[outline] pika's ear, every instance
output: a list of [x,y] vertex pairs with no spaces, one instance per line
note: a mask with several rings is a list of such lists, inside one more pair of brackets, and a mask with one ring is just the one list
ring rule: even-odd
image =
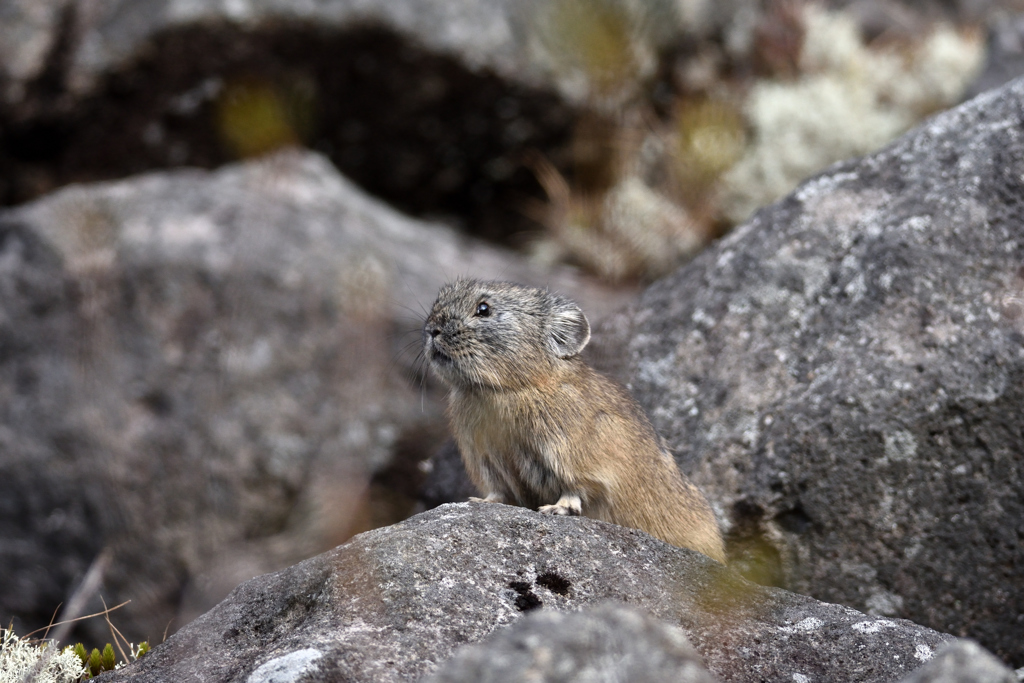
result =
[[588,344],[591,335],[589,322],[584,314],[577,304],[570,300],[560,297],[554,297],[551,316],[549,322],[549,338],[555,353],[560,358],[568,358],[577,354]]

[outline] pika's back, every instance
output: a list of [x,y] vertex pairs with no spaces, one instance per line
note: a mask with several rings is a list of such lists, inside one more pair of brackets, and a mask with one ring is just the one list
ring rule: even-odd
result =
[[574,302],[546,290],[505,282],[459,280],[442,288],[423,328],[424,348],[427,360],[448,384],[459,388],[518,389],[558,373],[559,361],[577,355],[590,339],[590,328],[586,317]]

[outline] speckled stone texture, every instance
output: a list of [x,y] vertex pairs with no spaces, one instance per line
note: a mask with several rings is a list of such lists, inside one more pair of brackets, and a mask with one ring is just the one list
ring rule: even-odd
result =
[[[407,218],[358,190],[317,153],[288,152],[211,172],[192,170],[150,174],[118,182],[73,186],[0,215],[0,621],[25,633],[46,625],[105,547],[109,549],[102,593],[110,605],[131,600],[118,614],[118,626],[132,641],[154,640],[211,608],[241,581],[332,548],[355,532],[370,478],[406,449],[431,453],[424,423],[444,424],[439,397],[415,383],[415,358],[424,313],[449,274],[486,277],[495,272],[572,291],[579,278],[530,266],[514,253],[459,236],[452,229]],[[111,636],[102,619],[83,625],[100,644]],[[84,613],[103,610],[97,594]],[[581,299],[604,299],[599,288]]]
[[961,639],[943,645],[936,653],[935,657],[906,678],[900,683],[1018,683],[1018,676],[990,653],[986,651],[973,641]]
[[609,359],[624,348],[617,368],[675,451],[682,468],[708,494],[730,534],[732,558],[762,581],[878,614],[901,616],[943,631],[971,636],[1016,667],[1024,664],[1024,404],[1024,81],[1018,81],[938,116],[872,156],[835,165],[765,210],[685,267],[652,286],[631,311],[594,336]]
[[[331,0],[313,3],[282,0],[248,0],[232,3],[211,3],[182,0],[103,0],[74,9],[75,30],[70,39],[66,79],[73,90],[88,90],[102,74],[119,66],[145,48],[155,35],[184,25],[203,23],[234,23],[249,27],[276,21],[302,21],[340,27],[364,24],[379,24],[404,34],[431,49],[458,55],[471,68],[491,68],[514,78],[539,80],[537,69],[531,70],[512,15],[516,5],[502,0],[418,0],[414,2],[367,3],[356,0]],[[9,49],[0,48],[0,54],[10,58],[0,69],[0,75],[18,85],[42,72],[46,53],[60,37],[61,14],[66,4],[56,0],[5,0],[0,3],[0,14],[5,20],[5,28],[0,33],[11,44]]]
[[631,683],[715,683],[716,679],[704,668],[701,658],[689,643],[680,629],[624,606],[607,604],[577,612],[568,613],[543,610],[533,612],[479,644],[462,648],[423,683],[615,683],[627,681]]
[[172,680],[247,681],[281,669],[294,672],[289,681],[411,681],[432,671],[463,644],[474,643],[536,609],[572,611],[610,601],[622,602],[681,628],[713,674],[724,681],[809,680],[880,682],[896,681],[927,660],[947,636],[906,621],[872,617],[844,607],[748,583],[728,569],[698,553],[669,546],[641,532],[585,518],[550,517],[521,508],[487,503],[448,504],[393,526],[365,533],[343,546],[278,573],[258,577],[240,586],[222,603],[174,635],[142,659],[104,680],[141,683]]

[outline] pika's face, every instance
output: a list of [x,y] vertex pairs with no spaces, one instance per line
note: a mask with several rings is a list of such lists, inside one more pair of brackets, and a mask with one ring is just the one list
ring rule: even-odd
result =
[[590,339],[589,322],[574,302],[542,290],[509,283],[462,280],[442,287],[423,328],[424,353],[429,363],[442,380],[452,386],[503,389],[519,388],[535,383],[555,371],[559,362],[578,353]]

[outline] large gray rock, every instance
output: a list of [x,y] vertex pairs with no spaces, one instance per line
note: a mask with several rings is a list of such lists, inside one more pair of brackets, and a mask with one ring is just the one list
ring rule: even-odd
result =
[[[157,35],[192,25],[231,24],[249,29],[264,24],[287,22],[313,24],[333,30],[375,25],[403,35],[432,52],[452,55],[471,71],[489,70],[508,80],[530,85],[550,87],[573,79],[551,62],[538,18],[544,19],[554,3],[548,0],[421,0],[380,3],[361,0],[330,0],[302,3],[285,0],[247,0],[235,3],[197,2],[190,0],[100,0],[84,5],[58,0],[3,0],[0,4],[0,16],[5,19],[0,35],[8,40],[0,48],[0,55],[10,58],[0,66],[0,81],[8,81],[8,99],[21,94],[27,82],[40,76],[47,67],[47,59],[60,40],[65,40],[62,75],[69,90],[81,93],[93,88],[102,76],[118,68],[151,46]],[[622,3],[622,7],[653,24],[643,30],[654,42],[682,31],[686,20],[709,14],[708,2],[680,13],[673,2],[656,0],[642,4]],[[585,95],[586,91],[566,84],[565,93]],[[627,17],[631,15],[615,13],[611,17]]]
[[[558,86],[570,97],[588,94],[578,75],[559,63],[546,41],[545,21],[554,3],[550,0],[395,0],[383,3],[360,0],[325,0],[299,3],[286,0],[245,0],[241,2],[196,2],[192,0],[95,0],[87,4],[56,0],[1,0],[0,9],[0,82],[6,85],[6,98],[11,101],[24,95],[25,86],[56,66],[72,91],[88,91],[104,75],[120,67],[146,49],[158,34],[197,24],[232,24],[247,28],[274,22],[303,22],[336,29],[375,24],[404,35],[433,52],[453,55],[470,70],[491,70],[506,79],[535,86]],[[638,23],[633,38],[652,42],[648,49],[685,33],[712,39],[726,33],[731,49],[751,39],[746,36],[762,10],[751,0],[691,0],[685,3],[657,0],[640,3],[623,0],[608,17],[634,17]],[[873,35],[889,30],[914,35],[928,29],[927,20],[944,19],[978,22],[1012,5],[1012,1],[903,3],[890,0],[834,0],[828,4],[848,10]],[[596,3],[583,8],[598,13],[603,5]]]
[[46,66],[47,59],[55,47],[58,37],[62,8],[66,3],[50,0],[3,0],[0,4],[0,102],[14,103],[25,97],[25,89],[29,82],[41,76]]
[[[193,170],[145,176],[117,183],[70,187],[34,204],[0,214],[0,621],[16,617],[19,633],[45,625],[104,547],[110,557],[101,592],[109,605],[132,599],[118,614],[118,625],[132,640],[158,640],[173,618],[187,620],[207,609],[241,581],[332,547],[357,531],[406,516],[376,519],[369,479],[403,451],[413,470],[441,443],[435,425],[443,422],[437,394],[415,374],[421,317],[445,279],[461,274],[490,278],[499,274],[572,291],[598,309],[617,300],[564,272],[550,273],[530,267],[509,252],[470,241],[447,228],[408,219],[361,193],[316,154],[288,153],[211,173]],[[93,621],[94,637],[109,637],[104,623]]]
[[960,639],[943,645],[937,652],[935,657],[900,682],[902,683],[1017,683],[1018,679],[1017,675],[991,654],[972,641]]
[[758,580],[879,614],[896,615],[977,640],[1016,666],[1024,664],[1024,592],[1020,588],[1024,541],[1024,232],[1024,81],[1018,81],[936,117],[875,155],[836,165],[752,219],[687,266],[649,288],[630,313],[613,321],[596,341],[668,439],[683,469],[709,494],[731,536],[731,557]]
[[289,144],[301,144],[325,153],[342,172],[368,191],[407,212],[460,223],[469,233],[503,239],[538,227],[525,217],[530,201],[541,201],[544,193],[524,161],[539,150],[564,168],[564,149],[577,114],[528,55],[525,33],[513,27],[533,14],[519,12],[523,3],[495,0],[365,2],[361,0],[202,2],[187,0],[98,0],[89,2],[0,0],[0,205],[21,204],[69,183],[120,178],[159,168],[193,166],[212,168]]
[[[690,88],[677,80],[693,77],[696,90],[703,92],[727,63],[754,68],[761,33],[782,29],[780,50],[785,56],[794,50],[784,11],[776,17],[751,0],[570,0],[433,0],[373,2],[362,0],[197,2],[193,0],[0,0],[0,201],[5,204],[21,203],[68,183],[120,177],[162,167],[188,165],[212,167],[296,140],[326,153],[342,171],[372,193],[415,215],[452,217],[474,234],[503,239],[541,228],[524,214],[556,222],[559,201],[543,210],[546,197],[527,161],[548,158],[582,196],[605,192],[612,166],[635,166],[625,158],[613,163],[602,141],[639,131],[631,116],[601,125],[592,116],[610,102],[645,101],[664,112]],[[672,244],[648,254],[653,232],[694,242],[680,211],[663,201],[667,187],[645,187],[621,176],[608,206],[647,217],[649,235],[634,235],[610,214],[606,225],[652,264],[689,250]],[[637,161],[649,183],[676,164],[656,149],[674,149],[668,129],[659,124]],[[622,272],[621,259],[585,239],[569,248],[580,260]],[[738,170],[728,195],[766,198],[762,181]],[[684,33],[704,48],[658,49]],[[916,112],[946,101],[940,93],[909,108]],[[807,143],[811,158],[839,158]],[[606,61],[593,46],[608,47],[616,57]],[[912,35],[926,31],[926,23],[916,21]],[[626,271],[643,274],[649,269],[635,264]],[[838,149],[867,149],[861,141]],[[971,63],[969,54],[951,59]],[[652,88],[655,72],[664,77]]]
[[[0,4],[0,58],[0,81],[5,87],[5,99],[10,103],[22,98],[29,83],[43,75],[50,59],[64,59],[61,76],[72,91],[84,92],[92,88],[101,77],[139,54],[158,33],[193,24],[223,22],[249,26],[276,20],[308,21],[336,27],[358,24],[377,23],[412,36],[429,48],[459,55],[470,68],[492,68],[527,79],[537,77],[536,69],[531,70],[515,38],[506,4],[500,0],[465,0],[454,4],[445,0],[410,3],[369,3],[340,0],[316,3],[296,3],[267,0],[239,3],[199,3],[182,0],[100,0],[85,5],[58,0],[3,0]],[[57,57],[53,52],[63,37],[65,53]]]
[[295,680],[394,681],[415,679],[434,670],[463,644],[475,643],[534,609],[572,611],[612,600],[622,602],[681,628],[713,674],[724,681],[811,680],[878,682],[896,681],[927,660],[947,636],[906,621],[868,616],[851,609],[748,583],[725,567],[696,552],[668,546],[644,533],[585,518],[560,518],[498,504],[464,503],[443,506],[398,524],[362,534],[345,545],[276,574],[258,577],[238,587],[224,602],[184,628],[139,661],[103,680],[140,683],[172,680],[243,681]]
[[717,680],[704,667],[701,659],[680,629],[624,606],[609,604],[571,613],[548,611],[533,612],[511,626],[497,631],[483,643],[463,647],[435,673],[425,679],[423,683],[613,683],[624,681],[635,683],[713,683]]
[[[98,78],[137,55],[157,34],[183,26],[205,23],[232,23],[249,27],[273,21],[305,21],[328,27],[342,27],[375,23],[405,34],[432,50],[455,54],[471,69],[487,68],[520,80],[539,80],[540,74],[527,58],[515,26],[514,4],[504,0],[436,0],[380,3],[343,0],[300,4],[283,0],[249,0],[238,3],[212,3],[183,0],[101,0],[76,8],[76,20],[72,30],[66,77],[72,90],[85,91],[93,86]],[[60,0],[43,0],[33,3],[5,0],[8,34],[27,36],[33,28],[42,35],[56,36],[60,29],[60,8],[68,4]],[[4,65],[9,77],[38,76],[45,66],[46,48],[27,41],[18,53],[24,55],[18,63]],[[47,46],[57,39],[49,36]]]

